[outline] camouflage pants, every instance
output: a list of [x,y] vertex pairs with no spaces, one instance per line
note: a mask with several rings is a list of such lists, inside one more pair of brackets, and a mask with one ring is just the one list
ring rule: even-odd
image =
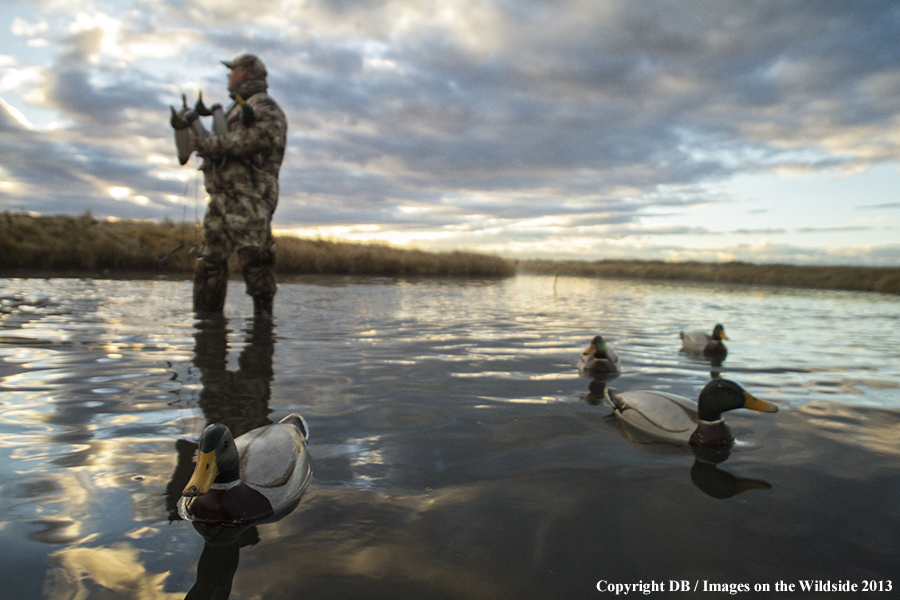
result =
[[272,209],[259,199],[229,194],[211,194],[203,225],[203,237],[200,247],[194,281],[194,308],[201,311],[221,312],[224,307],[228,276],[228,259],[237,250],[247,293],[256,299],[268,300],[268,306],[276,292],[276,284],[274,275],[275,245],[271,230]]

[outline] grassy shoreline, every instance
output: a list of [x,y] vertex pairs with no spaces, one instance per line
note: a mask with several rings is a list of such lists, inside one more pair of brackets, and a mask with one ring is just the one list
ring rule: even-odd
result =
[[[112,222],[94,218],[88,214],[80,216],[33,216],[25,214],[3,213],[0,217],[0,270],[9,273],[98,273],[107,274],[122,273],[160,275],[188,275],[193,272],[196,255],[192,251],[201,238],[199,225],[126,220]],[[303,239],[292,236],[276,236],[276,272],[280,275],[328,274],[337,275],[365,275],[403,277],[507,277],[515,274],[515,262],[498,257],[467,252],[434,253],[394,248],[380,244],[361,244]],[[233,273],[239,273],[234,256],[231,265]]]
[[[636,260],[565,261],[536,259],[516,261],[495,256],[460,251],[440,253],[400,249],[381,244],[366,244],[304,239],[291,236],[276,236],[276,270],[279,276],[319,274],[403,277],[509,277],[518,273],[531,274],[748,284],[900,294],[900,267],[826,266],[805,266],[773,264],[641,261]],[[72,276],[187,277],[192,272],[195,256],[190,251],[200,238],[199,226],[189,224],[125,220],[110,222],[87,214],[80,216],[36,216],[6,212],[0,214],[0,273],[18,276]]]
[[756,264],[741,262],[716,263],[690,262],[674,263],[659,261],[618,260],[576,261],[527,260],[519,262],[519,273],[571,276],[721,283],[852,291],[865,291],[895,294],[900,294],[900,267],[830,266],[771,264]]

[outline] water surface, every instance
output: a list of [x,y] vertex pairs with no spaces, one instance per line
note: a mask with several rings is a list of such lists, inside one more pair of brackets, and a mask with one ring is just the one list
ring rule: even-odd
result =
[[[687,285],[572,278],[518,277],[499,281],[408,281],[350,278],[307,278],[281,284],[274,324],[254,323],[240,282],[231,283],[225,319],[197,320],[190,312],[190,282],[57,279],[0,279],[0,570],[5,598],[182,598],[193,588],[199,598],[227,580],[234,598],[602,598],[596,583],[681,580],[770,585],[803,580],[896,581],[900,515],[900,301],[894,296],[739,286]],[[299,507],[283,519],[244,531],[239,552],[216,554],[174,509],[190,471],[198,435],[207,422],[225,421],[237,434],[293,412],[303,413],[311,429],[312,482]],[[575,370],[577,355],[598,332],[620,353],[625,372],[607,385],[624,390],[650,388],[694,397],[713,374],[729,377],[781,409],[773,415],[734,410],[726,416],[740,442],[718,463],[700,460],[689,450],[642,441],[617,425],[602,399],[602,384],[582,377]],[[711,329],[716,321],[726,324],[729,355],[720,365],[679,353],[679,329]]]

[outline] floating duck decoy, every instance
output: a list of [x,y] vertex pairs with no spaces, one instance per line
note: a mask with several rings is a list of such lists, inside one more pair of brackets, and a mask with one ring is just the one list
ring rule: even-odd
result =
[[613,408],[614,415],[632,427],[657,440],[678,444],[689,444],[696,447],[715,446],[728,446],[734,442],[734,437],[721,414],[725,411],[744,408],[765,412],[777,412],[778,408],[773,404],[756,398],[733,381],[717,378],[709,382],[700,393],[698,401],[666,392],[646,390],[624,392],[611,388],[606,388],[604,395]]
[[619,358],[613,349],[608,346],[600,335],[594,337],[590,344],[585,351],[580,354],[578,361],[578,370],[587,375],[601,375],[616,374],[620,372],[620,363]]
[[291,414],[278,423],[256,428],[234,439],[228,427],[222,424],[211,424],[205,428],[200,437],[198,461],[192,476],[182,492],[179,513],[186,520],[205,525],[240,525],[260,522],[293,510],[307,486],[311,475],[311,469],[307,451],[308,429],[306,422],[300,415]]
[[681,331],[680,335],[682,342],[682,350],[689,353],[698,354],[702,354],[709,357],[723,357],[727,354],[727,350],[722,341],[728,339],[722,324],[716,324],[711,335],[701,331]]

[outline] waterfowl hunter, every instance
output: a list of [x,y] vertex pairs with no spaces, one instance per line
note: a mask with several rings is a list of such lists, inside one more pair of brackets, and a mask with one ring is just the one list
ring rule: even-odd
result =
[[756,398],[733,381],[718,378],[710,381],[700,393],[698,402],[671,393],[646,390],[624,392],[608,387],[603,394],[612,407],[615,416],[641,432],[657,440],[679,444],[689,444],[696,447],[713,447],[730,446],[735,440],[721,413],[727,411],[742,408],[765,412],[777,412],[777,405]]
[[228,427],[222,424],[212,424],[206,427],[200,436],[198,461],[193,474],[183,491],[179,511],[182,517],[193,522],[209,525],[235,525],[258,522],[281,514],[295,506],[309,482],[311,470],[307,449],[308,429],[306,422],[300,415],[291,414],[278,423],[254,429],[234,439]]

